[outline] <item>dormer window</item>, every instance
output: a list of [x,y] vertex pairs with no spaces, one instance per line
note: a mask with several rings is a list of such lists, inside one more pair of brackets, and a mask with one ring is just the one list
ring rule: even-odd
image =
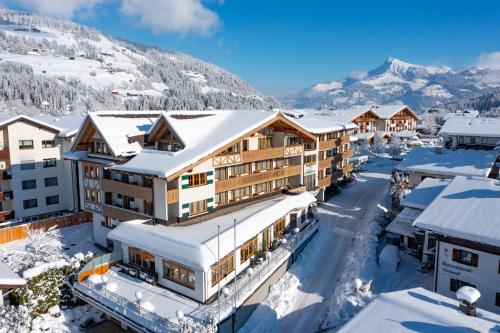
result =
[[90,152],[94,154],[100,154],[109,155],[109,150],[106,143],[98,141],[92,141],[90,145]]

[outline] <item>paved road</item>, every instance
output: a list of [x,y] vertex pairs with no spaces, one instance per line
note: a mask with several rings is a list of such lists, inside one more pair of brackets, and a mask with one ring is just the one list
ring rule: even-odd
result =
[[[261,332],[271,332],[304,333],[317,331],[323,321],[328,309],[328,301],[335,290],[336,284],[344,270],[347,256],[352,253],[354,240],[359,230],[369,222],[373,212],[379,209],[377,205],[383,201],[388,185],[390,165],[380,165],[376,162],[368,167],[368,171],[362,174],[359,180],[339,195],[322,204],[320,209],[321,219],[320,246],[318,252],[307,258],[307,261],[300,264],[313,265],[314,272],[301,280],[300,292],[294,300],[292,307],[285,316],[273,323],[267,324],[260,323],[256,325]],[[257,318],[250,318],[253,323],[249,322],[253,327]],[[258,328],[254,326],[254,330]]]

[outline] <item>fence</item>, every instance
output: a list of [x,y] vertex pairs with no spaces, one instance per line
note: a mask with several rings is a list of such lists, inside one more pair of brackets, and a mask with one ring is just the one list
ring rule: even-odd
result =
[[102,274],[106,273],[111,265],[118,262],[122,261],[123,256],[122,254],[122,250],[118,250],[110,253],[105,254],[101,256],[94,258],[85,265],[78,273],[78,283],[81,283],[84,279],[93,274]]
[[92,221],[92,213],[86,212],[79,212],[66,215],[28,223],[4,228],[0,229],[0,245],[14,241],[23,239],[27,237],[26,231],[31,228],[37,230],[42,229],[46,230],[56,225],[58,229],[90,222]]

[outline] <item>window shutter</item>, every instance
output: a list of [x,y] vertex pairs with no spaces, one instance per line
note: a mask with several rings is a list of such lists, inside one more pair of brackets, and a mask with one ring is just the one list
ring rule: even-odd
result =
[[189,175],[182,175],[181,180],[181,185],[182,189],[186,189],[189,188]]
[[213,184],[214,178],[213,171],[208,171],[206,174],[207,180],[206,184]]

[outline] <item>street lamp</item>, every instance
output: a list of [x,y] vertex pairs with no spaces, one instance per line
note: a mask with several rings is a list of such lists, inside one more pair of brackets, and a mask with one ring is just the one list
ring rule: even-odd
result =
[[183,311],[179,310],[176,312],[176,316],[178,320],[179,324],[182,324],[183,318],[184,320],[184,315]]
[[222,292],[225,298],[225,310],[227,310],[227,300],[229,296],[230,292],[228,288],[227,287],[223,287],[225,288],[222,288]]

